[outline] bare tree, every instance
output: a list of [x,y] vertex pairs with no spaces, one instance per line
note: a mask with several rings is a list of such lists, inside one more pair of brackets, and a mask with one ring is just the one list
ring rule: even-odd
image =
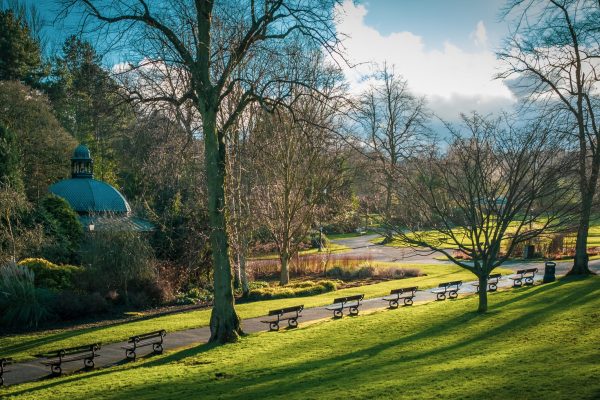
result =
[[[387,220],[391,220],[394,197],[394,186],[396,179],[397,169],[400,163],[408,158],[420,148],[428,133],[426,125],[430,115],[426,108],[425,99],[417,97],[409,91],[407,81],[395,74],[393,70],[384,65],[380,71],[375,75],[377,82],[370,87],[359,97],[354,110],[354,118],[358,123],[359,136],[363,145],[359,147],[364,155],[373,163],[372,168],[376,171],[372,178],[383,194],[383,201],[381,205],[382,213]],[[392,240],[393,231],[386,229],[384,242],[388,242]]]
[[318,219],[324,215],[328,204],[334,200],[341,187],[343,177],[340,147],[335,138],[325,126],[330,125],[332,118],[328,113],[328,109],[317,102],[305,101],[301,110],[296,112],[297,120],[288,112],[265,115],[260,127],[255,133],[253,142],[256,173],[254,196],[255,211],[259,220],[269,231],[276,244],[281,264],[281,277],[280,282],[283,286],[289,282],[289,261],[298,251],[300,246]]
[[[281,60],[285,58],[290,41],[302,40],[305,47],[324,47],[327,51],[336,52],[338,41],[333,22],[333,10],[336,0],[240,0],[235,2],[206,0],[175,0],[152,3],[146,0],[64,0],[66,13],[78,8],[83,9],[86,15],[83,21],[90,28],[101,34],[117,29],[116,35],[110,37],[126,40],[130,51],[136,50],[139,57],[149,60],[160,60],[168,67],[183,71],[182,85],[171,95],[166,96],[142,93],[143,101],[169,102],[178,105],[191,102],[201,118],[205,152],[211,244],[213,253],[215,298],[210,324],[212,341],[222,342],[236,340],[241,332],[239,318],[235,312],[226,218],[226,150],[225,135],[248,104],[258,102],[265,108],[272,108],[290,95],[291,88],[304,82],[300,69],[294,75],[280,75]],[[236,103],[232,113],[219,123],[218,116],[223,104],[234,88],[241,88],[243,94]]]
[[596,193],[600,168],[600,152],[598,148],[600,136],[600,32],[600,2],[593,0],[510,0],[506,8],[506,18],[513,17],[513,29],[503,51],[497,55],[506,63],[506,70],[498,76],[504,78],[514,77],[513,86],[525,97],[524,106],[536,105],[546,114],[560,115],[577,144],[579,150],[578,179],[581,203],[574,264],[569,274],[591,274],[588,266],[587,241],[594,197]]
[[[469,117],[463,116],[463,128],[448,125],[452,140],[445,152],[433,151],[427,156],[415,159],[402,167],[402,178],[398,183],[398,195],[401,201],[396,215],[397,221],[390,224],[401,241],[411,246],[425,248],[444,254],[455,264],[470,271],[479,278],[479,312],[487,311],[487,278],[491,271],[507,260],[517,245],[550,231],[555,231],[568,226],[573,210],[577,207],[570,177],[572,158],[553,131],[554,125],[541,120],[524,127],[514,127],[504,120],[486,118],[475,114]],[[467,261],[460,259],[452,249],[456,249],[468,257]]]

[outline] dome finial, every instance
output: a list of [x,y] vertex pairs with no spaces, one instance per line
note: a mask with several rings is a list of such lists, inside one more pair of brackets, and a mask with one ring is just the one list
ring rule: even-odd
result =
[[72,178],[93,178],[93,161],[88,147],[82,144],[80,144],[75,150],[71,159]]

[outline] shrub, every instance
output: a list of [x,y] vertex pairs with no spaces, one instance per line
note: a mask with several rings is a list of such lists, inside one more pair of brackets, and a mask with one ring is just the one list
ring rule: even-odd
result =
[[208,303],[213,301],[214,297],[213,293],[206,289],[193,288],[183,293],[179,293],[176,297],[176,304],[189,304]]
[[316,282],[309,281],[295,282],[285,286],[265,286],[250,290],[248,297],[251,300],[256,300],[275,299],[296,297],[309,296],[337,290],[337,282],[330,280],[321,280]]
[[18,264],[26,267],[34,273],[35,279],[34,279],[36,287],[40,287],[59,290],[71,290],[77,287],[77,283],[84,268],[68,265],[59,266],[41,258],[28,258],[20,261]]
[[103,296],[96,292],[91,294],[87,293],[79,293],[68,290],[57,294],[52,306],[53,313],[61,319],[66,321],[76,319],[89,317],[99,315],[105,313],[109,310],[109,305],[107,301]]
[[152,249],[145,238],[136,232],[124,231],[98,231],[86,238],[81,250],[81,257],[82,263],[85,267],[85,274],[88,288],[92,291],[97,291],[104,293],[114,290],[121,293],[126,301],[129,287],[136,288],[143,280],[155,279],[155,259]]
[[18,265],[14,263],[10,263],[0,268],[0,319],[3,325],[10,327],[34,327],[51,316],[50,310],[45,305],[50,303],[51,293],[46,290],[36,288],[34,282],[34,273],[26,267]]

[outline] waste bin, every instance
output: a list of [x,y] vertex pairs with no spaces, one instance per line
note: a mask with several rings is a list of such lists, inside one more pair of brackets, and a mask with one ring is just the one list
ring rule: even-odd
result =
[[543,279],[543,283],[547,283],[555,281],[555,275],[556,263],[551,261],[547,261],[545,264],[545,267]]

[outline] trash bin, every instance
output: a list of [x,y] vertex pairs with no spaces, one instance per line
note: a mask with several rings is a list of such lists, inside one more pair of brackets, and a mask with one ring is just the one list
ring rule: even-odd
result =
[[545,267],[543,279],[543,283],[547,283],[555,281],[555,277],[556,263],[551,261],[547,261],[545,264]]

